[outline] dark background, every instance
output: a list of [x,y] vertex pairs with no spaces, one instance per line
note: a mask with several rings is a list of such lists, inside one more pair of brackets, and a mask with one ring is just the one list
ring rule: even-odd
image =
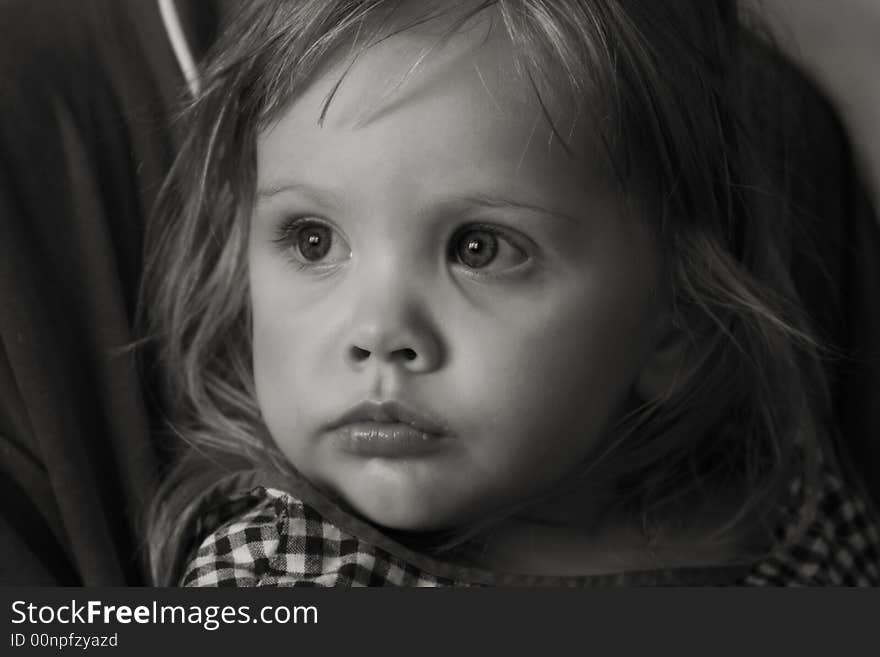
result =
[[[177,147],[171,117],[186,88],[155,2],[139,0],[0,0],[0,584],[122,586],[147,583],[137,526],[163,458],[149,432],[151,413],[128,346],[139,273],[144,224]],[[829,364],[842,447],[880,501],[880,225],[861,188],[849,145],[836,115],[820,94],[792,69],[789,89],[780,97],[791,117],[804,127],[792,147],[799,166],[791,189],[819,253],[799,260],[797,282],[824,338],[848,351],[849,357]],[[214,0],[176,0],[181,20],[196,58],[206,50],[221,23],[225,3]]]

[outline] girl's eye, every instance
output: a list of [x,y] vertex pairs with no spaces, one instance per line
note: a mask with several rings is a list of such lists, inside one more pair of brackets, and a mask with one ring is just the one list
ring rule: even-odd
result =
[[450,256],[453,262],[472,270],[482,270],[486,273],[500,273],[514,268],[529,260],[528,255],[518,246],[495,227],[473,226],[460,231],[454,237],[450,246]]
[[291,254],[296,261],[305,266],[312,265],[328,265],[337,264],[351,257],[351,251],[343,238],[331,227],[327,224],[312,218],[298,218],[290,221],[281,226],[276,241],[287,251]]
[[297,233],[297,247],[300,254],[306,260],[311,262],[320,261],[328,254],[333,243],[333,237],[332,232],[328,227],[315,224],[301,229]]

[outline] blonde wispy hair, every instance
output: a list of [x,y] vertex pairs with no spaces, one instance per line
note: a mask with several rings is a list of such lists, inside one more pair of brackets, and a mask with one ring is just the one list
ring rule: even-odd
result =
[[157,395],[170,460],[147,519],[146,535],[154,583],[173,584],[187,550],[203,492],[257,463],[280,469],[286,467],[261,419],[254,395],[246,249],[255,188],[257,136],[331,63],[366,50],[389,37],[445,17],[446,37],[479,16],[492,15],[491,29],[504,30],[515,45],[517,69],[532,88],[563,145],[570,139],[558,116],[578,116],[594,125],[622,194],[632,197],[663,248],[675,323],[691,339],[695,356],[671,391],[620,420],[589,467],[619,493],[620,506],[647,527],[659,527],[716,494],[733,492],[738,503],[706,533],[706,540],[744,540],[769,532],[791,482],[799,477],[806,490],[819,472],[816,459],[828,419],[828,398],[820,355],[791,277],[791,246],[798,226],[785,195],[787,163],[768,146],[763,117],[774,109],[761,99],[777,83],[765,44],[743,30],[734,0],[664,2],[625,0],[512,0],[419,3],[380,0],[259,0],[247,4],[228,26],[204,69],[201,92],[183,112],[184,143],[160,196],[156,218],[150,227],[140,311],[148,378]]

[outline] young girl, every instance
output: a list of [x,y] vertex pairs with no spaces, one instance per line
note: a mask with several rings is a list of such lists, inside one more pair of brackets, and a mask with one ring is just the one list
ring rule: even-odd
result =
[[163,193],[162,221],[154,226],[143,304],[169,426],[182,450],[164,481],[149,521],[149,544],[156,583],[189,585],[758,584],[880,584],[877,528],[865,504],[837,473],[820,349],[803,316],[788,266],[798,224],[783,195],[784,176],[758,100],[777,84],[757,41],[743,32],[734,2],[514,1],[481,2],[263,1],[244,10],[224,36],[188,115],[188,141]]

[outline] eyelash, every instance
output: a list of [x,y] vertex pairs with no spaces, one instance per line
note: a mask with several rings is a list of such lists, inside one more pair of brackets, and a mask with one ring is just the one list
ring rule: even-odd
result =
[[[532,242],[514,230],[493,224],[479,223],[469,223],[461,226],[453,232],[446,250],[447,260],[468,276],[475,279],[498,279],[513,278],[524,273],[534,261],[534,249]],[[462,236],[472,232],[481,232],[491,235],[499,241],[507,244],[524,257],[523,262],[501,271],[487,271],[482,268],[472,268],[457,260],[454,252]],[[289,265],[296,271],[308,271],[316,273],[324,273],[335,268],[338,263],[308,263],[291,254],[291,250],[297,248],[296,241],[300,230],[308,224],[320,225],[331,231],[345,241],[331,224],[314,215],[300,215],[286,218],[277,225],[274,236],[271,240],[285,257]]]
[[339,233],[331,224],[314,215],[299,215],[285,218],[274,230],[274,236],[271,241],[285,257],[288,264],[294,271],[305,272],[324,273],[332,269],[335,264],[307,263],[292,255],[291,250],[296,248],[296,239],[299,231],[308,224],[314,224],[322,226],[337,234]]
[[[534,249],[530,241],[516,231],[494,224],[470,223],[462,226],[454,232],[447,248],[447,253],[450,263],[460,267],[468,277],[481,279],[506,279],[513,278],[524,273],[533,262],[534,258]],[[500,241],[505,242],[521,254],[524,258],[523,262],[501,271],[488,271],[480,269],[471,268],[462,263],[454,262],[453,251],[456,247],[459,239],[470,232],[484,232],[492,235]]]

